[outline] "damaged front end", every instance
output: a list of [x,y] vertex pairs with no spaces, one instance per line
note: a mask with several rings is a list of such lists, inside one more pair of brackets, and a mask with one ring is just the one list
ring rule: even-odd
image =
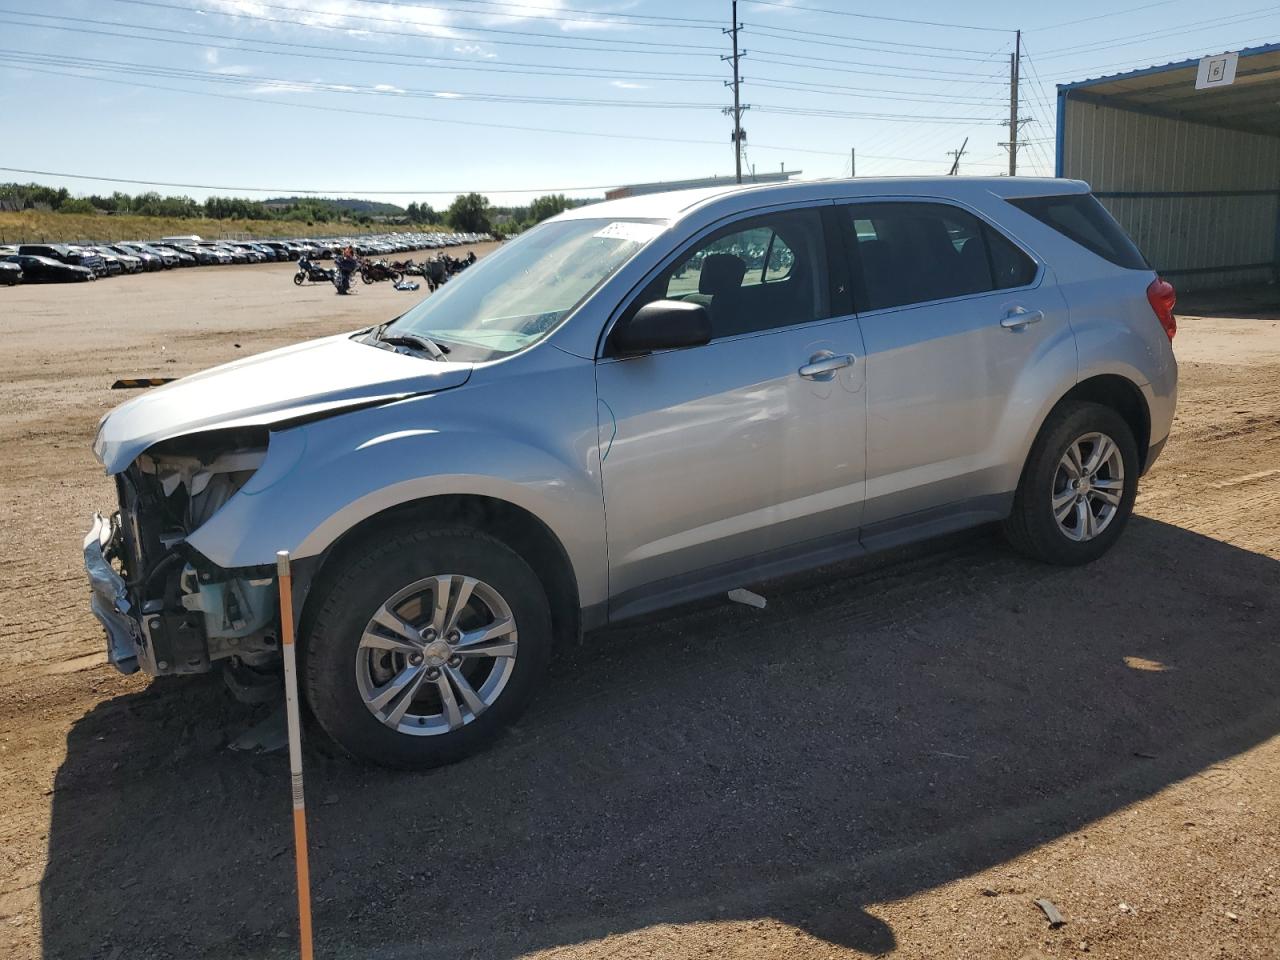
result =
[[84,563],[92,586],[91,608],[107,631],[109,660],[125,674],[141,670],[153,676],[207,672],[215,660],[251,669],[272,664],[280,653],[274,570],[272,566],[220,569],[188,544],[188,539],[249,481],[266,457],[269,433],[265,426],[207,431],[154,444],[116,475],[119,511],[109,518],[98,515],[84,543]]

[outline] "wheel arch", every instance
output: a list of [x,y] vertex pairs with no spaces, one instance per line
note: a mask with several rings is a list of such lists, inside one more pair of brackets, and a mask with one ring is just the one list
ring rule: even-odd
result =
[[553,633],[558,643],[575,642],[583,628],[577,579],[567,550],[547,524],[525,508],[498,498],[474,494],[441,494],[402,502],[363,519],[341,535],[315,560],[305,585],[305,597],[301,605],[301,621],[305,637],[310,617],[318,604],[316,587],[324,583],[326,575],[338,568],[336,561],[383,532],[420,524],[438,528],[463,527],[482,532],[500,541],[520,555],[529,565],[542,584],[551,609]]
[[1113,409],[1125,419],[1133,434],[1138,450],[1140,465],[1139,474],[1145,472],[1150,450],[1151,416],[1148,402],[1137,384],[1125,377],[1115,374],[1101,374],[1079,381],[1058,400],[1041,423],[1047,422],[1064,405],[1075,402],[1094,402]]

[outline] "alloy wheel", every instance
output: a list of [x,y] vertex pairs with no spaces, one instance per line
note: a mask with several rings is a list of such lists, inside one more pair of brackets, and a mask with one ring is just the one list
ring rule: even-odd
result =
[[514,671],[518,642],[516,623],[509,605],[493,586],[469,576],[446,574],[417,581],[394,594],[379,607],[365,627],[357,651],[355,667],[358,690],[367,708],[383,724],[400,733],[412,735],[441,735],[470,723],[498,700]]
[[1073,542],[1084,542],[1096,538],[1110,525],[1118,513],[1124,494],[1124,462],[1119,446],[1106,434],[1094,432],[1081,436],[1068,445],[1055,472],[1051,503],[1052,511],[1061,533]]

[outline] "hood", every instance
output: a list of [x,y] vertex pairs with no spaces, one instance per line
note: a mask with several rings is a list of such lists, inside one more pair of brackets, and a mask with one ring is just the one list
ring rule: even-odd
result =
[[375,402],[386,402],[461,386],[471,375],[471,364],[440,362],[381,349],[351,340],[349,335],[339,335],[279,349],[210,369],[149,391],[111,411],[101,420],[93,450],[109,475],[119,473],[147,448],[160,441],[209,429],[270,425],[305,416],[321,415]]

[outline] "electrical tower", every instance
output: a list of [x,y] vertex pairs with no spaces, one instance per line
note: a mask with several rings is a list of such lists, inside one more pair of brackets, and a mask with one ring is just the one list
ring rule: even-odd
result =
[[947,155],[954,157],[954,161],[949,173],[950,177],[958,174],[960,161],[965,152],[967,147],[968,137],[966,137],[958,151],[949,151]]
[[737,18],[737,0],[731,0],[732,28],[723,31],[732,37],[732,56],[721,56],[721,61],[732,61],[733,80],[724,82],[733,89],[733,106],[724,108],[721,112],[733,118],[733,128],[731,139],[734,149],[736,182],[740,184],[742,180],[742,161],[745,133],[741,125],[742,113],[750,107],[741,103],[740,95],[741,79],[739,66],[741,58],[747,54],[745,50],[739,51],[739,33],[742,27]]

